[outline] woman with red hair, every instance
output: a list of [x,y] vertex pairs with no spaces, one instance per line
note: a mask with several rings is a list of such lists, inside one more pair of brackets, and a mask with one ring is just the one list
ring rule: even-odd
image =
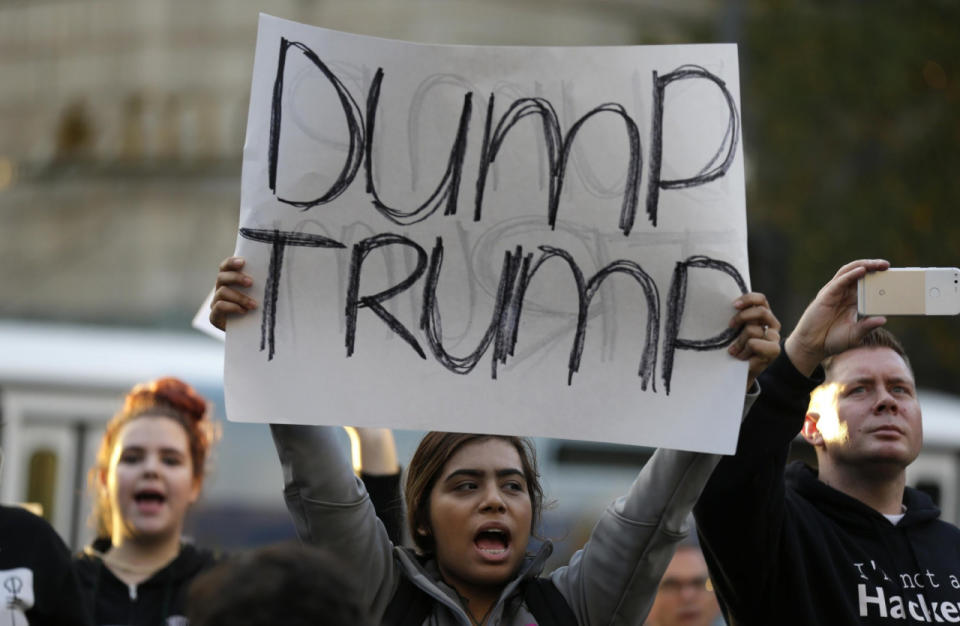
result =
[[193,578],[216,562],[213,554],[183,541],[182,533],[186,512],[199,497],[203,484],[207,458],[214,440],[214,427],[208,416],[207,403],[189,384],[175,378],[163,378],[135,386],[126,397],[123,408],[108,422],[95,463],[88,476],[95,497],[94,510],[97,538],[76,561],[82,588],[90,602],[95,624],[127,625],[166,624],[185,614],[186,591]]

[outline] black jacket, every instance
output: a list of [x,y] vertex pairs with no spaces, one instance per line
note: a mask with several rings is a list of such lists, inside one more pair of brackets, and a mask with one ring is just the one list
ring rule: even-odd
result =
[[114,575],[95,552],[102,552],[110,547],[109,540],[99,539],[75,560],[83,593],[92,607],[94,623],[100,626],[168,626],[185,623],[187,591],[193,578],[216,563],[213,553],[197,548],[190,544],[183,544],[179,554],[171,563],[137,586],[129,586]]
[[24,624],[24,615],[31,626],[86,626],[90,623],[71,563],[68,549],[52,527],[41,518],[23,509],[0,506],[0,624]]
[[737,454],[720,462],[695,509],[702,546],[726,617],[733,626],[826,626],[945,623],[960,622],[960,530],[938,519],[940,511],[925,494],[907,487],[904,497],[906,516],[895,526],[874,509],[818,481],[815,470],[796,462],[783,471],[790,443],[802,426],[810,391],[820,382],[800,375],[784,354],[761,376],[761,395],[742,425]]

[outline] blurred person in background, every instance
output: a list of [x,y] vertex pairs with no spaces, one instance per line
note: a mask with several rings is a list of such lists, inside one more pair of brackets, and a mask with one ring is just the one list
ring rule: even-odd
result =
[[706,563],[695,533],[691,532],[689,536],[680,543],[661,580],[658,591],[645,626],[721,626],[725,623],[721,616],[720,608],[711,584]]
[[[79,588],[76,574],[71,564],[70,553],[63,541],[49,523],[25,509],[0,505],[0,624],[40,626],[90,626],[90,618]],[[0,449],[0,469],[2,469],[3,455]]]
[[294,543],[285,543],[258,549],[232,558],[198,576],[191,586],[188,598],[188,615],[190,626],[317,626],[375,626],[365,608],[358,603],[360,592],[348,585],[349,578],[341,574],[353,564],[341,562],[331,553]]

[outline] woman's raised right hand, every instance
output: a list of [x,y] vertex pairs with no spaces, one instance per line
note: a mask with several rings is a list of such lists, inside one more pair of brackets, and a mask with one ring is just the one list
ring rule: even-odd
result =
[[216,281],[216,287],[209,317],[210,323],[221,330],[225,330],[228,317],[232,315],[241,315],[257,307],[257,302],[239,289],[249,288],[253,283],[252,277],[242,272],[245,261],[242,257],[228,257],[220,263]]

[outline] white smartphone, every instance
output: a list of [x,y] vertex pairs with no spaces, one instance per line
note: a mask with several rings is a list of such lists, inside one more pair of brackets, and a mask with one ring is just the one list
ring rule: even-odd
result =
[[869,273],[858,282],[858,312],[863,315],[960,315],[960,268],[889,268],[888,270]]

